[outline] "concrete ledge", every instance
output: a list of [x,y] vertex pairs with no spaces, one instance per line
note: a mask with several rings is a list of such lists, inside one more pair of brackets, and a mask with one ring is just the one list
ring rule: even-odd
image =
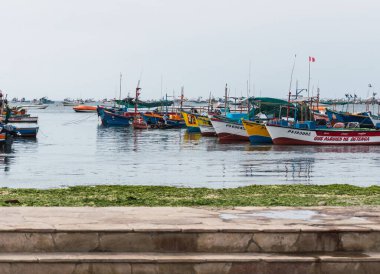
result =
[[157,273],[168,274],[175,273],[208,274],[212,273],[225,274],[243,273],[282,274],[306,273],[311,274],[349,274],[353,273],[370,274],[378,273],[380,265],[380,254],[363,254],[353,257],[349,254],[341,254],[337,257],[326,255],[310,254],[303,256],[286,256],[279,254],[237,254],[233,255],[227,254],[156,254],[152,253],[132,254],[121,253],[115,254],[63,254],[4,254],[0,256],[0,273],[9,274],[23,273],[34,274],[48,273],[61,274],[96,274]]
[[342,231],[351,232],[380,231],[380,207],[310,207],[304,208],[282,207],[267,208],[257,207],[245,207],[229,209],[218,209],[175,207],[137,207],[77,208],[63,207],[57,208],[51,207],[47,208],[39,207],[18,207],[6,208],[2,207],[0,211],[1,218],[0,223],[0,231],[9,232],[13,231],[18,232],[89,232],[93,231],[114,232],[158,232],[162,231],[171,232],[278,232],[321,231],[338,232]]
[[17,262],[30,263],[71,263],[75,262],[88,263],[115,263],[119,262],[128,263],[195,263],[218,262],[305,262],[309,263],[314,262],[380,262],[380,253],[348,253],[342,252],[326,253],[322,254],[318,253],[294,254],[264,253],[237,253],[233,254],[197,253],[146,253],[143,252],[139,253],[50,253],[4,253],[0,254],[0,263],[13,263]]

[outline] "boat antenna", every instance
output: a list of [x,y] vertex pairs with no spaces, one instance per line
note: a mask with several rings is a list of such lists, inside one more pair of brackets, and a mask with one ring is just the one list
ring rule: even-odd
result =
[[211,92],[210,90],[209,97],[208,107],[207,111],[210,112],[211,104]]
[[184,93],[184,86],[182,86],[181,89],[181,95],[180,106],[180,110],[184,109],[183,108]]
[[294,57],[293,64],[291,72],[290,79],[289,91],[291,91],[293,78],[294,71],[296,63],[296,59],[297,55],[295,53]]
[[120,71],[120,77],[119,92],[119,103],[121,101],[121,97],[122,83],[122,74]]

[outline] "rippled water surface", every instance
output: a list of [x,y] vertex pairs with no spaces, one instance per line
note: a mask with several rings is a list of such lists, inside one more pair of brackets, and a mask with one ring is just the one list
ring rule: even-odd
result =
[[348,183],[362,186],[379,184],[380,160],[380,147],[372,146],[334,147],[306,147],[266,145],[262,146],[253,146],[248,143],[220,144],[216,138],[202,137],[197,134],[189,134],[184,130],[159,130],[135,131],[131,128],[107,128],[100,126],[96,114],[88,114],[74,113],[70,107],[49,106],[47,110],[35,110],[30,112],[39,116],[40,131],[37,140],[16,140],[9,153],[0,152],[0,186],[46,188],[73,185],[118,184],[126,185],[130,184],[205,187],[219,188],[243,186],[253,184],[315,184]]

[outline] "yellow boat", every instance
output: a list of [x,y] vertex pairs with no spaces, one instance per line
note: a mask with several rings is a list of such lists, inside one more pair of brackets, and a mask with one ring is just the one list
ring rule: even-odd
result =
[[260,123],[242,119],[242,122],[245,129],[248,135],[249,139],[252,145],[253,144],[272,143],[272,139],[265,125]]
[[186,125],[187,129],[187,131],[191,133],[196,132],[200,132],[200,130],[197,119],[195,114],[193,114],[186,112],[181,112],[182,115]]
[[209,117],[198,115],[196,115],[197,124],[198,124],[200,131],[203,136],[216,136],[216,134],[215,130],[212,125]]

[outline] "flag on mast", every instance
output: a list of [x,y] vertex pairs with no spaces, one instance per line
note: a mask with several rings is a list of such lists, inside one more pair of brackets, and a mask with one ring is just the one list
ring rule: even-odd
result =
[[315,62],[316,61],[315,57],[313,57],[309,56],[309,62]]

